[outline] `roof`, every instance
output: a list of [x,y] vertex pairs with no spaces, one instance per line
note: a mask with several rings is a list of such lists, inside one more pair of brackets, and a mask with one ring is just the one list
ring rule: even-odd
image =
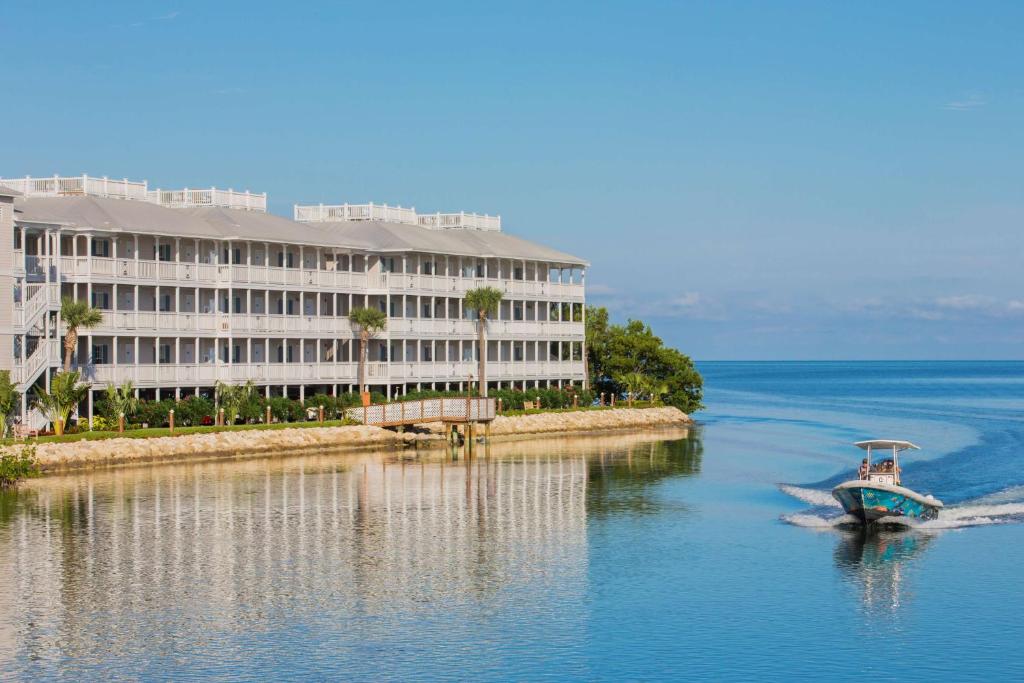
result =
[[18,197],[22,196],[22,193],[0,184],[0,196],[9,197]]
[[895,448],[898,452],[909,449],[920,450],[918,446],[908,441],[896,440],[889,440],[879,439],[877,440],[869,440],[858,442],[853,444],[864,450],[870,449],[891,449]]
[[432,230],[420,226],[372,221],[358,221],[327,223],[301,223],[273,214],[214,207],[172,209],[147,202],[85,196],[20,198],[16,200],[19,222],[54,224],[77,228],[208,239],[237,239],[322,246],[373,252],[416,252],[492,258],[533,260],[580,266],[588,265],[585,260],[506,233],[474,230]]

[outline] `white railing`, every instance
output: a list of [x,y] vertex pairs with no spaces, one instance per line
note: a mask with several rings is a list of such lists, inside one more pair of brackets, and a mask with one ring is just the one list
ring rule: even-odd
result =
[[429,229],[441,230],[446,229],[471,229],[487,231],[501,231],[501,217],[461,212],[459,213],[437,213],[418,216],[418,224]]
[[444,420],[461,422],[468,421],[486,421],[494,419],[496,412],[496,399],[472,397],[446,397],[441,398],[404,401],[353,408],[346,411],[346,416],[364,424],[381,426],[411,424]]
[[[252,381],[279,384],[318,383],[356,383],[358,376],[358,364],[354,362],[293,362],[289,363],[234,363],[90,365],[83,368],[83,378],[97,386],[129,380],[139,386],[187,387],[211,385],[217,381],[234,382]],[[369,362],[366,369],[367,382],[372,385],[413,381],[460,382],[477,373],[476,361],[452,362]],[[487,363],[487,377],[489,381],[506,380],[583,379],[583,361],[539,361],[493,362]]]
[[59,362],[59,340],[40,340],[32,354],[26,358],[25,363],[19,366],[15,366],[15,370],[12,374],[17,379],[13,379],[21,386],[21,392],[25,391],[31,383],[35,381],[41,371],[49,364]]
[[56,303],[56,296],[55,285],[26,285],[26,292],[30,294],[27,299],[21,307],[16,307],[15,321],[19,327],[25,327],[32,323],[39,314],[48,307],[48,304]]
[[256,194],[248,191],[240,192],[231,189],[223,190],[215,188],[201,189],[192,189],[186,188],[179,190],[157,190],[148,192],[148,198],[150,202],[171,208],[209,207],[213,206],[262,212],[266,212],[267,204],[267,193]]
[[[546,296],[583,300],[585,287],[580,283],[557,283],[529,280],[483,279],[469,277],[396,273],[370,273],[314,269],[303,269],[261,265],[224,265],[188,262],[165,262],[134,258],[78,257],[63,256],[59,260],[61,277],[65,279],[75,277],[104,277],[187,283],[236,283],[258,285],[296,285],[325,288],[390,289],[395,293],[431,293],[460,296],[467,290],[480,286],[498,286],[509,296]],[[53,261],[50,257],[27,256],[26,262],[30,274],[42,278]]]
[[417,215],[414,208],[408,208],[370,203],[369,204],[315,205],[294,205],[294,220],[301,222],[329,222],[352,221],[367,221],[371,220],[395,223],[417,224]]
[[147,200],[147,182],[110,179],[106,177],[98,178],[88,176],[62,177],[56,175],[52,177],[40,178],[27,177],[18,179],[0,179],[0,183],[29,197],[79,196],[86,195],[122,199]]

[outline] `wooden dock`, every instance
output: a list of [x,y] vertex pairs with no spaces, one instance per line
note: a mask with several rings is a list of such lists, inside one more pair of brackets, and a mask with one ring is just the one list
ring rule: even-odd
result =
[[447,397],[379,404],[348,409],[346,416],[363,424],[383,427],[400,426],[439,421],[452,424],[463,423],[489,422],[496,417],[496,400],[489,398],[465,398]]

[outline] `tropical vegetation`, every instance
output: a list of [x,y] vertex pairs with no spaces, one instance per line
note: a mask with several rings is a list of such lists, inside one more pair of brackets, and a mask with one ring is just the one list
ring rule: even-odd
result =
[[137,411],[140,402],[136,395],[134,384],[130,380],[124,382],[120,387],[109,383],[105,389],[104,398],[109,412],[108,417],[119,425],[119,432],[121,429],[121,415],[125,421],[130,421]]
[[0,438],[6,438],[10,431],[12,420],[21,399],[21,395],[17,390],[17,386],[11,379],[9,371],[4,370],[0,372]]
[[24,445],[17,450],[13,447],[0,447],[0,489],[9,488],[15,486],[22,480],[29,477],[37,476],[39,472],[35,455],[35,449],[33,445]]
[[75,354],[77,350],[79,329],[86,329],[98,326],[102,321],[102,312],[98,309],[94,308],[84,301],[74,299],[70,297],[63,297],[61,304],[61,319],[66,328],[64,343],[64,363],[63,370],[70,373]]
[[703,380],[690,358],[674,348],[665,346],[661,338],[656,336],[649,325],[637,320],[630,320],[624,325],[611,324],[606,308],[588,306],[586,316],[586,359],[591,388],[596,391],[618,396],[626,395],[628,400],[638,395],[649,395],[653,401],[677,407],[688,414],[703,408]]
[[88,385],[79,381],[81,377],[79,371],[63,371],[55,373],[50,379],[50,390],[43,389],[39,390],[35,405],[53,425],[54,431],[57,435],[63,434],[70,415],[87,396],[88,392]]
[[366,371],[369,340],[374,336],[386,328],[387,318],[385,313],[377,309],[360,307],[352,309],[349,314],[350,321],[359,328],[360,338],[360,348],[358,368],[358,380],[361,394],[367,392]]
[[487,351],[485,330],[489,316],[496,315],[503,295],[502,291],[493,287],[479,287],[466,292],[464,302],[465,307],[476,312],[478,332],[478,358],[479,368],[478,372],[479,388],[479,396],[488,397],[487,383],[485,370]]

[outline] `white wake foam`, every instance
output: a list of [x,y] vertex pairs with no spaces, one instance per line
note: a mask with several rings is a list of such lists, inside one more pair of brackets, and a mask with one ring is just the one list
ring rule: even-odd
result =
[[788,484],[780,484],[779,489],[784,493],[805,502],[815,506],[828,507],[841,507],[839,503],[834,499],[829,491],[800,487]]
[[796,513],[789,515],[783,515],[782,520],[790,524],[806,528],[819,529],[832,529],[842,525],[857,523],[857,518],[851,515],[841,515],[833,517],[824,517],[816,515]]
[[1014,486],[989,494],[985,495],[971,501],[976,504],[1003,503],[1019,502],[1024,500],[1024,486]]

